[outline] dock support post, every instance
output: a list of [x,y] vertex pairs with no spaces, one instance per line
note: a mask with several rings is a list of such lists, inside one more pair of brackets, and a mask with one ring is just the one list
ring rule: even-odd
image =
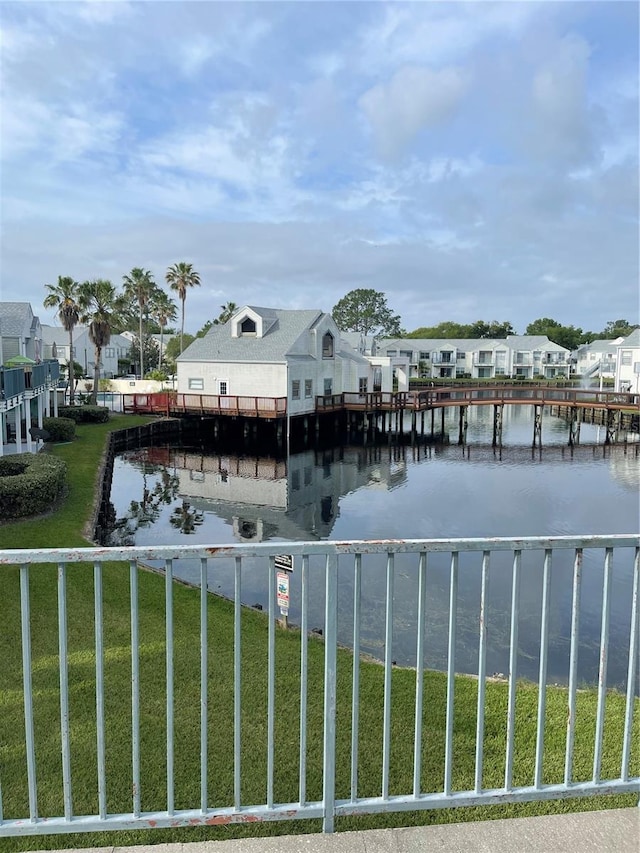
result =
[[541,447],[542,407],[541,405],[534,404],[534,417],[533,438],[532,447],[534,448],[537,446]]
[[444,405],[441,409],[441,435],[444,436],[445,428],[445,409]]
[[612,409],[606,409],[606,429],[605,444],[607,445],[616,442],[617,436],[617,431],[619,427],[619,418],[616,416],[621,414]]
[[580,432],[580,423],[578,410],[576,406],[572,406],[569,411],[569,438],[568,442],[569,446],[573,446],[575,444],[579,444]]
[[459,427],[458,444],[462,445],[466,443],[467,424],[467,406],[462,406],[462,404],[459,408]]
[[492,446],[494,447],[502,445],[503,407],[503,404],[494,404]]

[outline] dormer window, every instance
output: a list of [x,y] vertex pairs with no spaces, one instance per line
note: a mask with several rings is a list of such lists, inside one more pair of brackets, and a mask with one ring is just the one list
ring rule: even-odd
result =
[[245,317],[242,321],[240,325],[240,335],[255,336],[256,334],[256,322],[249,317]]
[[323,336],[322,343],[322,358],[334,358],[334,340],[333,336],[329,331]]

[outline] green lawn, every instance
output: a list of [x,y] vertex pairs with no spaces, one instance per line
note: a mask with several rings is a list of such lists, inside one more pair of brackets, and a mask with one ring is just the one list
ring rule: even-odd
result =
[[[31,572],[31,617],[39,815],[63,813],[55,568],[39,567]],[[74,813],[87,814],[97,810],[93,585],[92,566],[68,567],[69,680]],[[104,570],[107,790],[109,812],[131,811],[131,678],[128,566],[110,563]],[[142,809],[149,810],[166,807],[164,579],[154,573],[138,572],[140,623]],[[175,662],[175,804],[177,809],[199,806],[200,746],[199,661],[199,592],[177,583],[174,590]],[[0,630],[0,774],[5,818],[28,815],[20,646],[18,569],[0,568],[3,612]],[[142,418],[114,417],[109,425],[79,425],[77,441],[52,450],[69,462],[70,488],[65,504],[47,518],[0,526],[0,548],[73,546],[86,545],[81,533],[91,510],[97,468],[108,429],[145,422]],[[233,605],[212,595],[209,602],[209,806],[230,805],[233,797]],[[252,805],[266,800],[267,618],[247,609],[242,623],[242,802]],[[298,758],[300,633],[278,629],[276,641],[276,701],[275,802],[298,800]],[[320,821],[2,839],[2,851],[188,841],[255,835],[318,831]],[[408,825],[636,805],[636,795],[338,819],[337,829]],[[382,758],[383,669],[377,663],[361,662],[359,795],[374,796],[380,794]],[[415,673],[398,668],[393,672],[392,745],[390,768],[390,793],[411,792]],[[422,764],[422,790],[437,791],[443,786],[446,679],[442,673],[425,674]],[[474,787],[476,680],[461,676],[456,681],[453,775],[453,790]],[[307,800],[321,797],[323,642],[315,637],[309,640]],[[486,694],[484,787],[500,787],[504,782],[507,684],[489,682]],[[337,798],[349,797],[352,655],[338,651],[337,730]],[[518,687],[514,784],[532,784],[538,690],[524,682]],[[549,687],[546,720],[544,782],[559,782],[563,778],[567,707],[566,690]],[[592,772],[596,693],[582,690],[578,696],[574,779],[590,779]],[[602,776],[619,776],[625,697],[612,692],[607,699]],[[635,711],[632,774],[640,774],[640,711]]]

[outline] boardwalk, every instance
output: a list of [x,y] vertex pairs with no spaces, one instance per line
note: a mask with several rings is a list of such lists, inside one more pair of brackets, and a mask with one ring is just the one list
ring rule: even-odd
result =
[[[454,406],[503,405],[565,406],[571,408],[611,411],[626,411],[640,416],[640,395],[629,393],[546,387],[490,386],[473,387],[441,387],[424,390],[392,393],[372,392],[360,394],[356,392],[316,397],[314,409],[299,413],[289,413],[293,417],[335,412],[351,411],[373,414],[385,412],[422,412]],[[124,395],[123,404],[125,412],[162,414],[168,416],[190,415],[231,416],[272,420],[288,417],[287,398],[280,398],[222,395],[205,395],[162,392],[154,394],[140,394]]]

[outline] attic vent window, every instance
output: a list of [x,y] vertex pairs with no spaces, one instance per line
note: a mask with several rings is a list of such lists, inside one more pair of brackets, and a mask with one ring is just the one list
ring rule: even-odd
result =
[[322,342],[322,358],[334,358],[334,339],[331,333],[327,332],[323,337]]
[[247,317],[240,323],[240,331],[242,335],[256,335],[256,322],[252,319]]

